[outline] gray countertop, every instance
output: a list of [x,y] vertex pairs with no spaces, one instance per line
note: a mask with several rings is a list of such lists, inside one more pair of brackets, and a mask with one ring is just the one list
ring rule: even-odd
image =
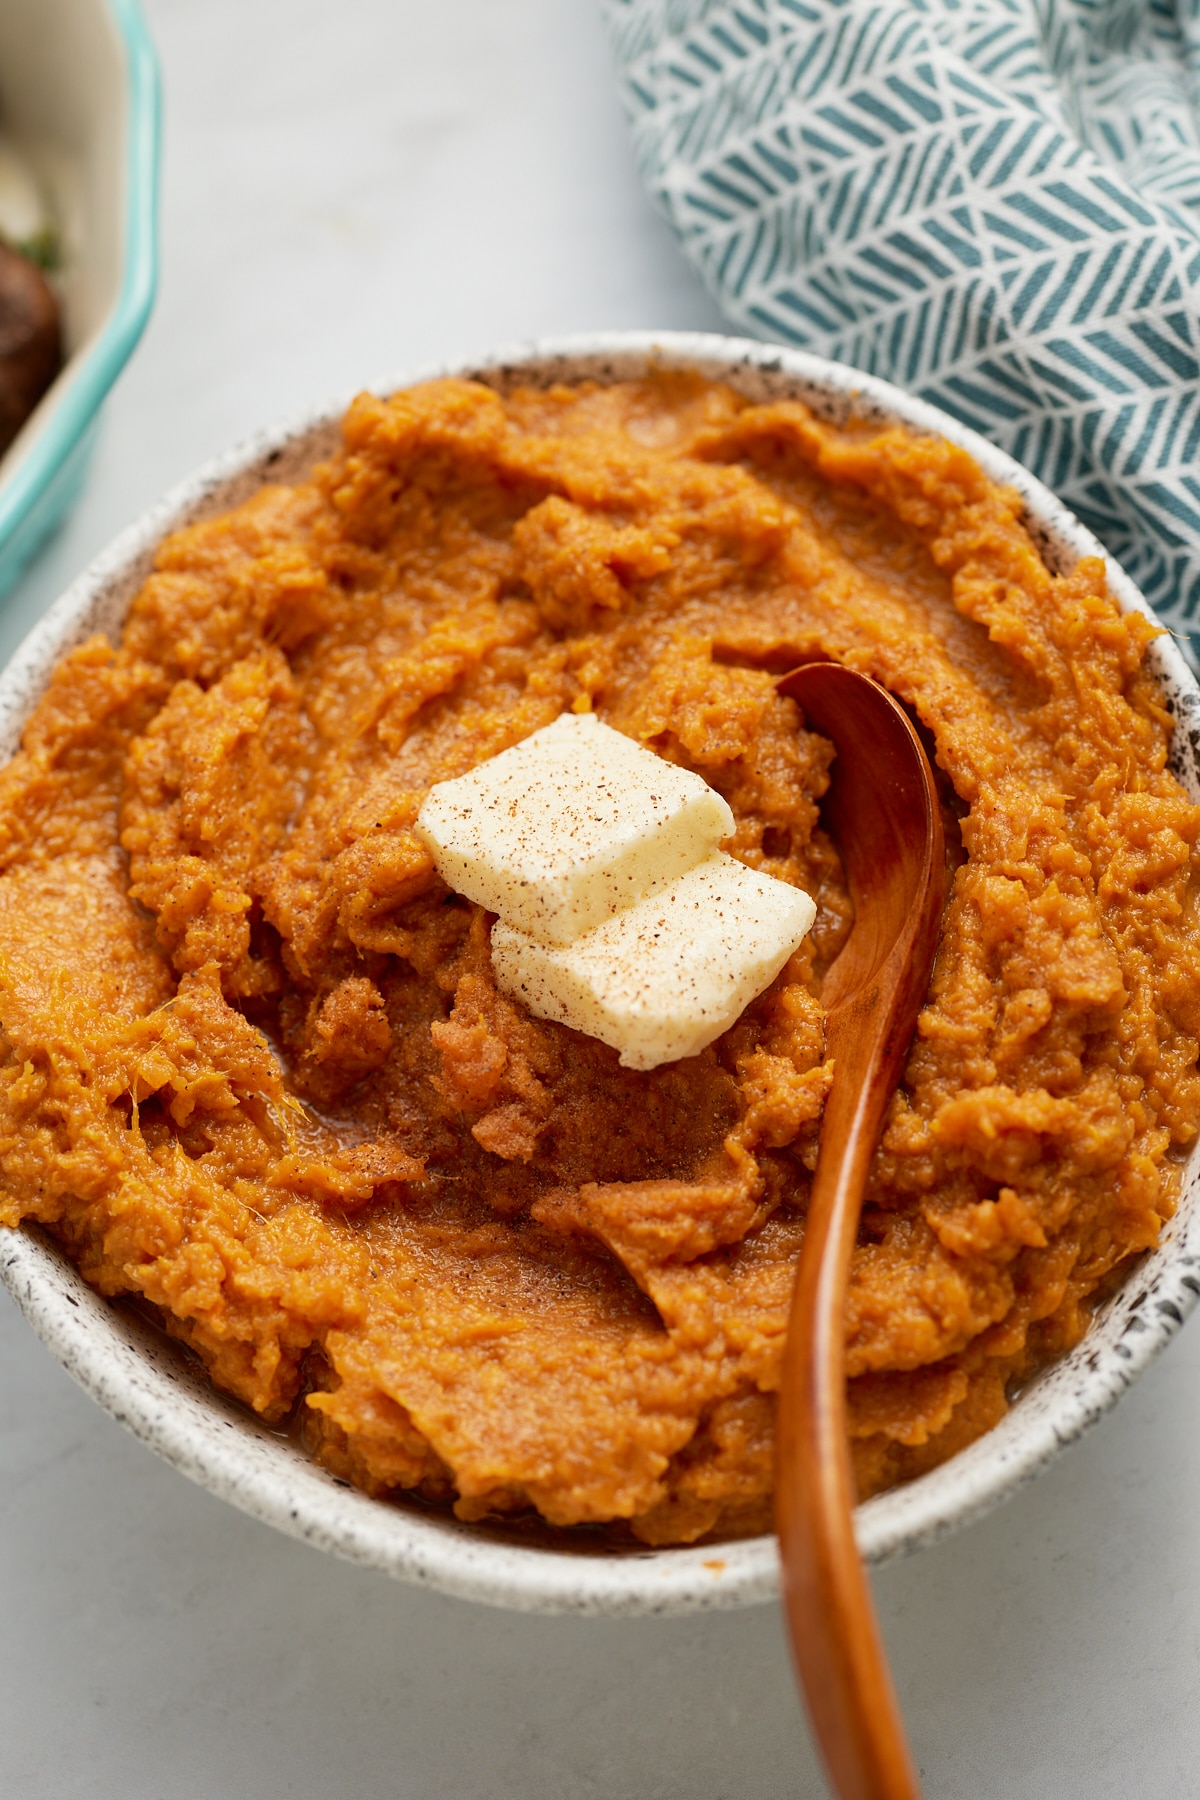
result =
[[[411,1589],[321,1556],[228,1509],[156,1461],[75,1389],[5,1299],[0,1315],[0,1795],[31,1800],[780,1800],[823,1793],[793,1692],[776,1609],[677,1620],[621,1622],[510,1617]],[[721,321],[638,188],[592,0],[146,0],[166,76],[164,275],[158,311],[111,403],[86,497],[71,523],[0,612],[0,657],[98,548],[194,464],[260,425],[362,384],[522,337],[602,327],[720,328]],[[1200,1327],[1191,1326],[1111,1417],[998,1515],[876,1578],[880,1609],[928,1800],[1182,1800],[1200,1788]]]

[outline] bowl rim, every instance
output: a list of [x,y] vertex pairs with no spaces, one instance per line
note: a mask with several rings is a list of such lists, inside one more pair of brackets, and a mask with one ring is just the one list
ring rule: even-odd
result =
[[[0,558],[8,552],[28,520],[50,492],[61,469],[90,428],[99,409],[142,335],[155,300],[158,277],[157,211],[161,110],[161,85],[154,46],[138,0],[100,0],[118,36],[124,60],[127,85],[124,161],[124,239],[118,295],[91,343],[68,359],[40,404],[52,403],[52,411],[40,427],[36,410],[24,428],[34,432],[0,486]],[[38,541],[24,544],[20,558],[22,564],[38,550]],[[5,578],[13,581],[19,569],[12,567]]]
[[[771,1535],[714,1545],[610,1552],[534,1547],[407,1506],[377,1502],[332,1477],[151,1343],[87,1287],[68,1262],[34,1231],[0,1232],[0,1278],[43,1341],[78,1383],[125,1427],[190,1478],[258,1519],[351,1561],[464,1598],[524,1611],[633,1615],[729,1608],[773,1599],[778,1592],[778,1556]],[[1104,1414],[1176,1333],[1200,1296],[1200,1145],[1189,1159],[1180,1205],[1159,1241],[1098,1313],[1083,1344],[1037,1378],[999,1426],[929,1474],[867,1501],[856,1513],[857,1540],[867,1562],[880,1563],[935,1541],[1008,1498]],[[626,372],[645,366],[697,369],[716,378],[774,384],[834,413],[850,411],[941,436],[969,451],[992,479],[1020,489],[1031,531],[1049,560],[1069,567],[1082,555],[1101,556],[1120,607],[1154,617],[1142,596],[1097,540],[1037,479],[967,427],[885,381],[809,353],[716,334],[641,331],[581,334],[509,345],[486,357],[462,359],[408,372],[373,389],[383,394],[443,375],[473,375],[503,385],[525,372],[538,379]],[[0,752],[7,756],[59,655],[94,629],[123,616],[133,590],[131,572],[173,526],[233,503],[220,497],[237,477],[267,478],[271,463],[340,419],[349,395],[254,435],[201,466],[124,532],[81,574],[29,634],[0,677]],[[1200,688],[1174,642],[1164,635],[1149,652],[1175,725],[1171,765],[1200,800]]]

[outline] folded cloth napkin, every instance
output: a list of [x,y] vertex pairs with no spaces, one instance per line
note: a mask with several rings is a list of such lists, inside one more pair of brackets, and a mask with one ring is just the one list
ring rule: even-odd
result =
[[885,376],[954,413],[1037,473],[1093,528],[1168,622],[1200,631],[1200,0],[605,0],[642,174],[714,295],[738,325]]

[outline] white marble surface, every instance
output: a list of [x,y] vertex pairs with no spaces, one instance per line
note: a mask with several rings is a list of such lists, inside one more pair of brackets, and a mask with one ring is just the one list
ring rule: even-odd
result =
[[[794,1699],[775,1609],[697,1619],[619,1623],[505,1617],[402,1587],[323,1558],[230,1511],[159,1464],[75,1390],[4,1299],[0,1328],[0,1794],[26,1800],[596,1800],[814,1800],[823,1790]],[[719,320],[641,195],[631,168],[592,0],[147,0],[168,91],[163,290],[150,332],[113,398],[86,500],[67,529],[0,612],[0,656],[106,539],[195,463],[257,425],[357,383],[522,336],[606,326],[719,326]],[[1200,1328],[1192,1324],[1121,1408],[1034,1486],[974,1530],[877,1577],[879,1604],[929,1800],[1181,1800],[1200,1792]]]

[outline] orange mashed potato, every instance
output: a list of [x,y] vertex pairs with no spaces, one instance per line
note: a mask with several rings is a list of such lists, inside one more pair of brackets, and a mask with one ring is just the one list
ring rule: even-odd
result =
[[[535,1510],[555,1526],[615,1521],[650,1545],[763,1529],[770,1520],[774,1394],[827,1084],[819,985],[850,924],[839,860],[819,821],[832,750],[774,688],[777,674],[817,654],[873,674],[911,707],[937,756],[950,846],[946,911],[933,983],[873,1167],[846,1313],[851,1431],[863,1495],[927,1470],[993,1425],[1019,1381],[1085,1331],[1090,1303],[1124,1261],[1155,1243],[1200,1116],[1196,855],[1200,816],[1166,768],[1170,724],[1142,658],[1154,628],[1116,610],[1097,560],[1052,578],[1022,528],[1019,503],[955,447],[898,430],[821,425],[798,403],[756,405],[696,377],[510,393],[450,380],[350,407],[341,451],[297,487],[276,486],[165,541],[116,648],[96,638],[63,659],[0,783],[0,1219],[40,1221],[104,1295],[136,1297],[205,1362],[214,1382],[271,1422],[296,1417],[318,1461],[377,1496],[413,1489],[470,1519]],[[615,1050],[524,1013],[494,988],[487,914],[445,889],[412,827],[426,789],[499,752],[570,708],[593,708],[613,726],[711,782],[734,809],[736,857],[814,893],[818,924],[775,983],[710,1050],[646,1074],[620,1069]]]

